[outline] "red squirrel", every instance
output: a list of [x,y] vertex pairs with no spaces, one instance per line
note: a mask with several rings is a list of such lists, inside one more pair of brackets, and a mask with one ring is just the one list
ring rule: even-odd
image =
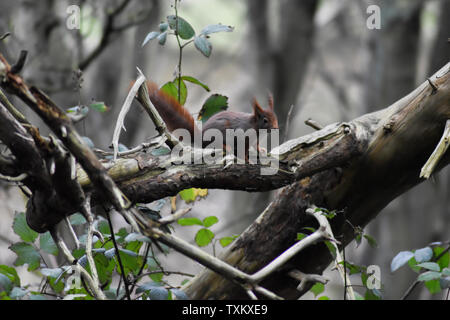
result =
[[[219,112],[210,117],[202,126],[202,135],[209,129],[218,129],[221,133],[225,142],[226,132],[227,129],[241,129],[245,131],[253,128],[256,132],[256,145],[259,152],[259,129],[278,129],[278,123],[276,115],[274,112],[273,98],[269,95],[268,103],[269,109],[263,109],[254,97],[252,104],[253,108],[253,113],[249,113],[230,111],[225,111]],[[200,132],[199,128],[195,125],[194,119],[190,113],[172,97],[159,89],[155,83],[147,81],[147,85],[150,99],[166,124],[169,131],[173,131],[180,128],[187,129],[192,137]],[[245,150],[245,158],[248,159],[248,149],[250,144],[254,143],[254,141],[246,141]],[[210,141],[202,140],[202,146],[203,148],[209,145]],[[227,146],[224,142],[224,148],[227,149]]]

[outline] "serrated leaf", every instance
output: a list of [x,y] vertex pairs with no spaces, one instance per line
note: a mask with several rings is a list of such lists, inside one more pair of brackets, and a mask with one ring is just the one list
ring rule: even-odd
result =
[[407,263],[410,259],[414,257],[414,253],[413,253],[410,251],[401,251],[394,257],[391,263],[391,272],[393,272],[395,271]]
[[13,264],[17,266],[28,264],[28,271],[34,270],[38,268],[40,264],[40,256],[38,251],[34,247],[27,243],[22,242],[16,243],[8,247],[17,254],[17,258]]
[[197,50],[199,50],[205,57],[209,58],[211,54],[212,50],[212,45],[210,41],[204,37],[196,36],[194,39],[194,44]]
[[208,86],[197,79],[191,76],[182,76],[181,79],[185,81],[187,81],[200,86],[206,90],[208,93],[210,90],[210,88]]
[[59,251],[49,231],[48,231],[43,234],[40,234],[39,238],[40,245],[40,249],[46,252],[55,256],[57,256]]
[[415,258],[418,263],[429,261],[433,256],[433,251],[430,247],[427,247],[423,248],[415,250],[414,255]]
[[419,275],[417,279],[419,281],[428,281],[432,280],[439,279],[441,276],[440,272],[431,271],[427,271]]
[[208,228],[209,227],[219,222],[219,219],[215,216],[210,216],[203,219],[203,223],[204,227]]
[[178,20],[175,15],[171,15],[167,16],[167,21],[171,29],[176,31],[180,38],[184,39],[182,40],[187,40],[191,38],[195,35],[195,32],[191,25],[184,19],[182,17],[178,16]]
[[314,295],[316,297],[323,292],[325,288],[324,284],[317,282],[312,286],[310,290]]
[[24,212],[20,212],[15,215],[13,225],[13,229],[14,231],[23,241],[31,243],[35,241],[38,235],[38,233],[32,230],[28,225],[26,221],[25,213]]
[[189,217],[191,218],[181,218],[177,221],[179,225],[186,226],[198,225],[203,226],[203,222],[199,219],[194,217]]
[[440,267],[437,263],[431,262],[426,262],[422,263],[416,265],[419,267],[424,268],[430,270],[430,271],[434,271],[438,272],[440,271]]
[[144,46],[150,41],[156,38],[160,33],[161,32],[151,31],[153,32],[149,32],[146,36],[141,46],[143,47]]
[[217,94],[214,94],[207,98],[207,99],[204,103],[199,113],[198,119],[202,121],[202,123],[205,123],[210,117],[219,112],[224,111],[228,108],[228,97],[221,95]]
[[213,25],[209,25],[203,28],[200,33],[202,35],[207,35],[212,33],[223,32],[232,32],[234,29],[234,27],[220,24],[211,24]]
[[201,247],[202,247],[207,245],[214,239],[215,235],[211,230],[204,228],[202,228],[196,233],[195,240],[198,246]]

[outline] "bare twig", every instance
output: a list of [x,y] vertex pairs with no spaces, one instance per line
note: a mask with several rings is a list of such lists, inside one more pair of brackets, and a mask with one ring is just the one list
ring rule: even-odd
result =
[[310,118],[308,118],[304,123],[309,126],[317,130],[319,130],[323,129],[323,126],[314,120],[313,120]]
[[431,176],[435,168],[448,149],[450,145],[450,119],[446,121],[445,129],[442,136],[435,149],[427,161],[422,168],[420,173],[420,177],[427,179]]
[[55,243],[67,260],[70,263],[77,273],[81,275],[86,282],[89,288],[92,292],[95,298],[99,300],[106,300],[106,297],[100,287],[95,285],[94,281],[90,274],[82,267],[71,253],[62,239],[57,233],[55,229],[52,229],[50,232]]

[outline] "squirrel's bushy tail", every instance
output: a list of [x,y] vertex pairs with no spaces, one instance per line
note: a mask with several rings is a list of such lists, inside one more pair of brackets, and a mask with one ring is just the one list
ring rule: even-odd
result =
[[166,124],[169,131],[171,132],[177,129],[182,128],[188,130],[193,140],[195,133],[198,129],[195,124],[194,118],[192,116],[178,101],[169,95],[158,88],[157,84],[151,81],[147,81],[147,85],[150,99],[153,104]]

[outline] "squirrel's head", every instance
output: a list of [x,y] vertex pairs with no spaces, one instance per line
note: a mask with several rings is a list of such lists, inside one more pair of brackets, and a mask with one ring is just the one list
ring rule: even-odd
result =
[[256,121],[258,129],[278,129],[278,123],[276,115],[274,111],[273,97],[269,94],[268,100],[268,104],[269,108],[267,109],[263,109],[254,97],[252,103],[254,114]]

